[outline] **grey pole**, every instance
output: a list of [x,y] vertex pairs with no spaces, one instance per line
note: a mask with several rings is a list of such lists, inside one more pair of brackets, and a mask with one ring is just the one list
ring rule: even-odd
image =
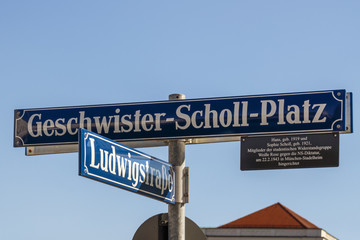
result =
[[[183,176],[185,164],[185,139],[178,139],[176,140],[170,140],[168,148],[169,150],[169,162],[174,166],[175,170],[175,205],[169,204],[168,207],[168,240],[185,240],[185,204],[183,200]],[[169,94],[169,100],[173,101],[185,99],[185,95],[181,94]]]

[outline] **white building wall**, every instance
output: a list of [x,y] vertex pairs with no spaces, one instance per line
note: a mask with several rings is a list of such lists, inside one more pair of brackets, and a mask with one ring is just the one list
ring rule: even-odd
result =
[[209,240],[280,240],[278,239],[285,240],[339,240],[332,236],[325,231],[321,229],[272,229],[250,228],[203,228],[202,230]]

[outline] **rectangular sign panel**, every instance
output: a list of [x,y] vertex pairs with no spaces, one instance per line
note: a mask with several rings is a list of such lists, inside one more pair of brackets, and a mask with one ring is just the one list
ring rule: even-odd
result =
[[131,148],[125,146],[106,138],[86,130],[80,128],[79,139],[79,175],[137,193],[171,204],[175,204],[175,186],[174,171],[172,165],[167,162],[163,161]]
[[78,128],[84,128],[116,141],[146,141],[163,139],[192,138],[210,138],[240,136],[255,134],[267,134],[297,132],[321,132],[346,131],[346,90],[332,90],[315,92],[278,94],[238,97],[170,101],[105,105],[38,109],[21,109],[15,110],[14,146],[18,147],[69,144],[77,143]]
[[255,170],[278,169],[301,168],[328,167],[339,167],[339,133],[326,133],[324,134],[312,134],[306,135],[302,134],[294,135],[280,135],[256,137],[250,137],[242,138],[241,145],[241,170]]

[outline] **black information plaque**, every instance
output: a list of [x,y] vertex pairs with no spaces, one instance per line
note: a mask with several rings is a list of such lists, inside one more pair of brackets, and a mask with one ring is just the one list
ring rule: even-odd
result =
[[333,167],[339,167],[339,133],[325,133],[323,134],[316,134],[280,135],[253,137],[243,137],[241,143],[241,170],[256,170],[279,169],[302,168]]

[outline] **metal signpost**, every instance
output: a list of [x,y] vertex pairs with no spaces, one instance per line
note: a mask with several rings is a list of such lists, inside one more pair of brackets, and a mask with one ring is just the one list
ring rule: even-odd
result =
[[[168,101],[87,106],[28,109],[16,109],[14,115],[14,147],[26,147],[26,155],[62,153],[79,151],[80,175],[166,202],[168,206],[168,236],[170,240],[185,240],[185,203],[188,203],[188,170],[185,166],[185,145],[189,144],[234,141],[242,141],[242,170],[272,169],[298,167],[338,166],[339,133],[352,133],[352,94],[343,90],[323,91],[217,98],[185,100],[185,96],[181,94],[171,94]],[[129,147],[152,147],[154,146],[169,146],[169,164]]]
[[136,150],[120,144],[97,134],[83,129],[79,129],[79,175],[118,187],[156,199],[171,204],[175,204],[175,180],[174,171],[172,165],[167,162],[158,159]]
[[[173,164],[175,171],[176,179],[175,183],[176,193],[176,198],[175,205],[168,205],[168,214],[169,218],[168,231],[168,235],[170,240],[185,240],[185,205],[183,188],[184,182],[185,156],[185,140],[181,139],[176,139],[174,140],[170,140],[168,149],[169,153],[169,163]],[[185,95],[179,94],[173,94],[169,96],[169,100],[172,101],[181,100],[185,99]]]

